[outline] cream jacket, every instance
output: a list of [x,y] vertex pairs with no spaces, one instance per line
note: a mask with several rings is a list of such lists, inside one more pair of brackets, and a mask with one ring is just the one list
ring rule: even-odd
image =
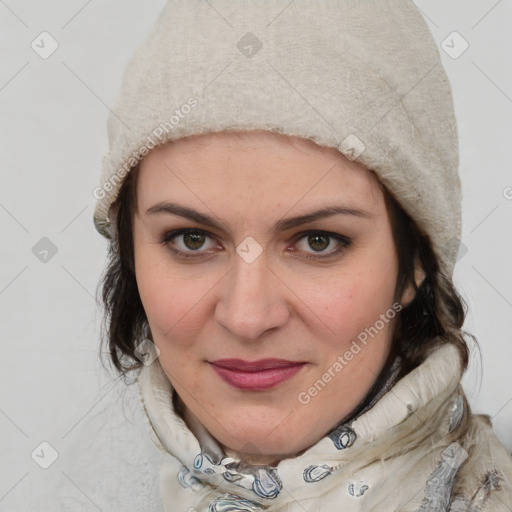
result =
[[203,426],[192,422],[189,426],[173,407],[173,390],[157,359],[151,365],[143,367],[138,378],[140,395],[148,420],[151,438],[164,455],[160,478],[164,512],[236,512],[240,511],[311,512],[446,512],[512,512],[512,458],[493,431],[488,416],[471,414],[460,381],[462,373],[456,348],[447,344],[433,352],[424,363],[380,393],[372,403],[351,421],[341,424],[297,457],[283,460],[276,466],[254,466],[227,456]]

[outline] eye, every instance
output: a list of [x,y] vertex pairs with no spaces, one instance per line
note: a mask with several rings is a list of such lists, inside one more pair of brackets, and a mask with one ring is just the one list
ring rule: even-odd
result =
[[[302,250],[303,250],[310,255],[305,258],[314,259],[326,259],[337,255],[350,246],[351,240],[348,238],[338,234],[324,231],[309,231],[300,234],[298,240],[306,239]],[[313,253],[306,250],[309,248],[313,249]],[[332,248],[329,252],[325,250],[330,247]],[[295,253],[295,248],[290,251]]]
[[[168,246],[171,251],[180,257],[187,258],[192,258],[202,256],[207,251],[199,251],[205,244],[205,240],[210,238],[208,234],[205,231],[197,229],[184,229],[174,230],[164,234],[161,240],[162,245]],[[180,241],[179,243],[173,242],[174,238]],[[219,247],[214,244],[213,243],[210,248]]]

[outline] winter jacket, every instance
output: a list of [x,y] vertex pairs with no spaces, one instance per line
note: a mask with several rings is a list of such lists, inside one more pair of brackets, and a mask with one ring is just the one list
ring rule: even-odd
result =
[[142,369],[138,377],[140,396],[147,418],[151,438],[165,456],[159,473],[164,512],[236,512],[240,511],[305,512],[446,512],[512,512],[512,457],[494,433],[488,416],[471,414],[460,381],[462,374],[457,348],[450,344],[436,348],[420,365],[398,381],[389,380],[372,402],[355,417],[339,425],[298,456],[282,460],[275,466],[257,466],[227,456],[216,441],[201,424],[192,422],[189,427],[173,405],[173,388],[157,360]]

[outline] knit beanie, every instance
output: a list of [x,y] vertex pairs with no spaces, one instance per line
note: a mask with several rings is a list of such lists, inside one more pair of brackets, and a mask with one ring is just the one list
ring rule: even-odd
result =
[[429,236],[443,272],[452,277],[461,235],[461,186],[458,174],[458,135],[451,90],[436,44],[424,19],[412,0],[215,0],[169,0],[148,37],[135,53],[125,70],[121,92],[108,120],[109,151],[103,158],[100,184],[93,192],[97,201],[94,214],[95,227],[104,237],[115,238],[115,221],[110,208],[127,173],[156,146],[187,136],[212,132],[261,129],[311,140],[321,146],[336,148],[347,158],[373,171],[424,233]]

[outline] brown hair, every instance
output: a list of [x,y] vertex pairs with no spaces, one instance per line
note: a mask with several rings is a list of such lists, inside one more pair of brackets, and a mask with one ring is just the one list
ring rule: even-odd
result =
[[[382,371],[361,406],[367,403],[382,385],[392,363],[398,354],[402,360],[397,379],[401,378],[422,363],[433,349],[441,344],[452,343],[458,349],[461,365],[464,371],[468,366],[469,350],[463,335],[469,335],[478,346],[474,336],[461,329],[467,313],[467,305],[455,288],[450,278],[442,273],[428,236],[420,230],[389,190],[379,181],[384,194],[392,225],[399,263],[398,279],[396,285],[395,298],[400,297],[407,284],[412,283],[416,291],[416,297],[398,313],[394,330],[390,354]],[[138,291],[135,274],[132,227],[134,214],[137,210],[137,182],[140,166],[135,166],[127,175],[113,204],[113,208],[117,209],[116,225],[117,239],[111,241],[108,254],[108,263],[99,283],[102,287],[102,302],[105,310],[100,350],[107,343],[110,360],[116,370],[124,376],[142,366],[142,362],[135,356],[134,352],[139,343],[149,337],[150,330]],[[414,273],[414,263],[418,257],[425,273],[424,281],[417,288]]]

